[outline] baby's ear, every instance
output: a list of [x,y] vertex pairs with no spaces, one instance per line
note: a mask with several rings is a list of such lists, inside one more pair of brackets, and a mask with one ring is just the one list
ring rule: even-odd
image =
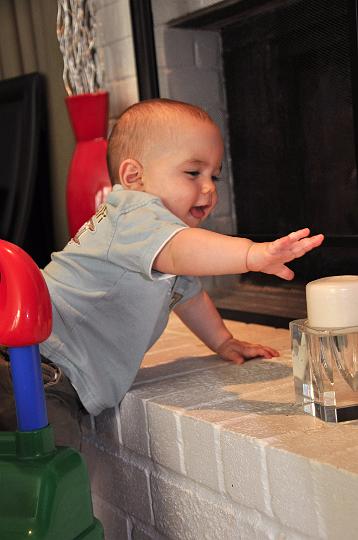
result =
[[143,190],[142,173],[142,167],[140,163],[136,160],[128,158],[121,163],[119,169],[119,179],[122,186],[126,189],[136,190],[141,191]]

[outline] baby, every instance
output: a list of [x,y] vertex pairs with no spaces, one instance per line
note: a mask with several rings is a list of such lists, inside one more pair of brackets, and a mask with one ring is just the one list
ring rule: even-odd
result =
[[206,112],[195,106],[165,99],[142,101],[127,109],[115,124],[108,144],[108,166],[114,186],[107,200],[62,251],[54,254],[44,273],[53,304],[53,331],[48,340],[40,346],[41,354],[61,371],[61,378],[74,389],[79,405],[94,415],[119,403],[132,384],[145,353],[164,331],[171,309],[214,352],[224,359],[240,364],[247,359],[258,357],[270,358],[280,354],[269,346],[243,342],[230,333],[207,293],[203,290],[198,276],[232,274],[256,271],[273,274],[287,280],[293,279],[294,274],[285,264],[322,244],[323,235],[309,237],[309,229],[299,230],[273,242],[256,243],[244,238],[225,236],[199,227],[215,208],[218,199],[216,185],[220,177],[223,154],[223,142],[219,129]]

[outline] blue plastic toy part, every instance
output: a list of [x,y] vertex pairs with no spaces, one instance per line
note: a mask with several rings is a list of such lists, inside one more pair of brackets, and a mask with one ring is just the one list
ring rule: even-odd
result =
[[39,348],[36,344],[23,347],[10,347],[9,350],[11,371],[13,382],[18,428],[19,431],[29,431],[38,430],[48,425],[48,421],[40,358]]

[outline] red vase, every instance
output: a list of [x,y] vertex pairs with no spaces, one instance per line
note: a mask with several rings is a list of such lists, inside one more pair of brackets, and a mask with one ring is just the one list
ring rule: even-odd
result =
[[67,212],[70,236],[74,236],[80,227],[94,215],[98,206],[105,200],[112,187],[106,163],[108,115],[108,92],[100,92],[92,94],[83,94],[66,97],[66,103],[72,126],[76,139],[76,145],[70,165],[67,182]]

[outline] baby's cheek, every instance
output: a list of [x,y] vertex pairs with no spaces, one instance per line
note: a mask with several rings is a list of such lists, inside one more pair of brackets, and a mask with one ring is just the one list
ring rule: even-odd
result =
[[218,196],[216,192],[213,196],[212,201],[212,206],[211,211],[215,208],[218,202]]

